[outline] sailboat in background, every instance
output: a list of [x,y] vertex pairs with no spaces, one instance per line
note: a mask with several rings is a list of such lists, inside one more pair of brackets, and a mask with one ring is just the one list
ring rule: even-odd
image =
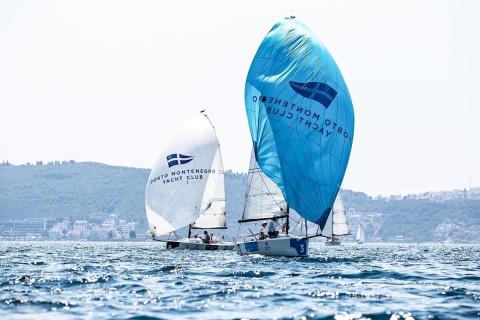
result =
[[342,198],[339,192],[333,205],[332,214],[332,237],[328,237],[325,244],[330,246],[333,245],[340,245],[341,242],[338,236],[342,236],[349,235],[350,233],[348,225],[345,211]]
[[[262,42],[253,60],[247,78],[245,92],[245,105],[253,146],[254,155],[259,171],[271,180],[280,190],[286,205],[286,213],[293,209],[302,218],[316,224],[321,231],[317,236],[325,235],[325,229],[329,228],[333,204],[341,185],[349,159],[353,139],[354,123],[354,114],[350,95],[339,69],[326,48],[307,26],[297,21],[293,16],[282,20],[273,27]],[[286,250],[296,256],[307,256],[309,235],[302,238],[292,238],[289,234],[285,234],[286,241],[282,241],[282,237],[273,237],[266,240],[240,241],[235,242],[235,249],[239,254],[252,253],[267,254],[267,249],[261,252],[260,241],[266,241],[270,247],[274,243],[282,246],[277,251]]]
[[356,236],[356,240],[358,244],[363,244],[365,239],[364,231],[362,226],[360,223],[359,225]]
[[[218,250],[233,250],[232,243],[222,243],[211,239],[209,243],[205,243],[199,238],[191,237],[191,229],[226,229],[224,173],[220,147],[214,128],[204,111],[195,117],[181,129],[180,133],[164,148],[151,172],[146,186],[145,199],[146,212],[152,236],[154,240],[166,242],[167,249]],[[160,236],[172,233],[189,225],[188,237],[184,239],[170,240],[163,240]]]

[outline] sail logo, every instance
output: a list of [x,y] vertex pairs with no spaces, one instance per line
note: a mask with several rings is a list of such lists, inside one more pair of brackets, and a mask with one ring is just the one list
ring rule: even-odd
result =
[[289,81],[290,86],[295,92],[308,99],[314,100],[320,103],[327,109],[330,105],[337,95],[337,91],[328,85],[324,83],[320,82],[312,82],[302,83],[291,81]]
[[196,157],[192,156],[189,156],[181,154],[171,154],[166,157],[169,168],[176,165],[180,165],[188,163],[194,159]]

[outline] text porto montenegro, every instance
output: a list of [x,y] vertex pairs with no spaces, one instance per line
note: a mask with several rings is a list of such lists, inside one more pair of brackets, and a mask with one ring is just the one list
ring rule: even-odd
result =
[[161,180],[165,184],[174,182],[179,181],[187,181],[187,183],[190,181],[203,179],[205,174],[215,173],[215,169],[188,169],[182,170],[172,171],[169,173],[162,174],[150,180],[151,184]]
[[282,117],[289,119],[294,119],[298,121],[298,123],[328,137],[333,133],[335,133],[352,143],[352,136],[346,130],[330,119],[320,119],[320,115],[316,113],[290,102],[272,97],[260,96],[254,96],[252,98],[253,102],[262,102],[271,104],[275,106],[266,106],[266,112],[275,116]]

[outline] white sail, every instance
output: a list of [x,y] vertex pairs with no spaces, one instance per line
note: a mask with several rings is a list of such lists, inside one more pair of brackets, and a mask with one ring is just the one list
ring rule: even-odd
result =
[[364,231],[361,225],[359,225],[356,236],[356,241],[360,243],[363,243],[365,238],[364,233]]
[[[287,210],[287,204],[279,187],[260,170],[256,161],[253,149],[252,151],[247,180],[247,186],[244,209],[242,219],[243,221],[269,219],[275,216],[282,216],[286,214]],[[323,229],[319,226],[309,222],[307,236],[320,235],[328,237],[332,237],[332,214],[330,214]],[[289,208],[289,215],[299,219],[303,219],[291,208]],[[298,222],[303,225],[306,222]],[[294,227],[291,221],[291,227]]]
[[203,212],[207,212],[212,207],[217,191],[216,183],[220,174],[223,181],[223,170],[217,169],[215,165],[220,157],[218,140],[212,125],[205,114],[200,114],[186,124],[169,144],[162,151],[150,174],[146,187],[145,198],[146,213],[152,235],[159,236],[186,226],[197,220]]
[[334,203],[332,211],[333,211],[333,235],[337,236],[346,235],[350,234],[346,216],[342,198],[341,199],[340,193],[338,193]]
[[248,174],[247,181],[247,188],[245,198],[245,202],[242,220],[255,220],[268,219],[277,216],[285,215],[286,213],[287,206],[280,188],[270,179],[264,175],[258,166],[255,157],[254,152],[252,151]]
[[203,203],[209,205],[208,208],[202,208],[202,213],[198,219],[192,224],[192,228],[205,229],[226,229],[226,209],[225,198],[224,175],[223,165],[221,155],[220,148],[218,148],[213,164],[212,169],[218,172],[216,179],[210,178],[207,183],[204,194],[208,197],[211,193],[211,189],[214,189],[213,199],[210,203],[207,198]]

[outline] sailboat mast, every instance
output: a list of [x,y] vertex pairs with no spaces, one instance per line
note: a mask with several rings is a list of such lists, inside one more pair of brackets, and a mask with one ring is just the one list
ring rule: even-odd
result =
[[307,221],[308,220],[304,219],[305,221],[305,228],[306,232],[305,236],[307,237],[308,236],[308,232]]
[[289,230],[289,207],[287,204],[286,213],[286,234],[288,234]]
[[332,242],[334,238],[335,238],[334,235],[334,215],[335,213],[333,207],[331,211],[332,213],[332,217],[331,221],[332,225]]

